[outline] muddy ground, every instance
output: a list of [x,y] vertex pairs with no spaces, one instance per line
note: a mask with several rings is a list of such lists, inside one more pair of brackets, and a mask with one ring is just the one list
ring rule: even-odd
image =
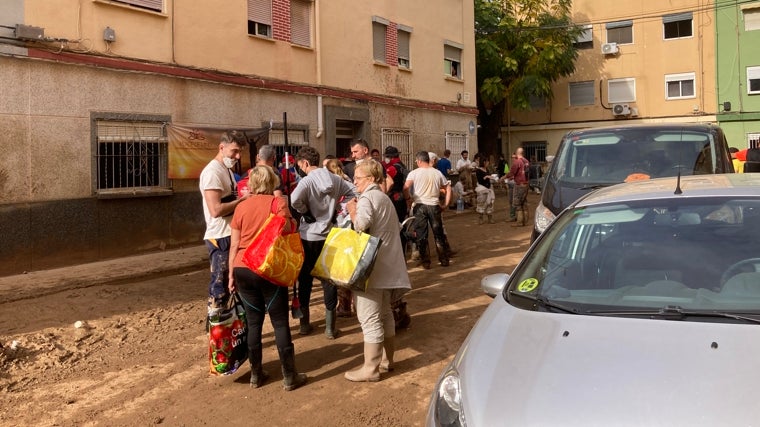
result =
[[[324,314],[320,287],[316,285],[312,303],[312,320],[316,327],[314,333],[304,337],[297,334],[298,320],[291,320],[298,369],[308,374],[308,385],[288,393],[281,388],[280,366],[269,321],[264,326],[264,368],[273,376],[263,388],[250,389],[248,364],[232,375],[219,377],[208,374],[207,345],[204,320],[207,277],[206,269],[127,283],[77,287],[29,299],[0,303],[0,424],[48,426],[242,425],[269,426],[423,426],[428,404],[438,376],[491,300],[479,288],[479,279],[490,273],[511,272],[528,246],[530,227],[514,228],[505,222],[506,195],[497,193],[495,224],[477,225],[477,216],[472,209],[460,214],[448,210],[443,217],[452,246],[458,253],[448,268],[437,265],[426,271],[411,261],[407,265],[414,289],[406,298],[412,317],[411,327],[397,333],[396,371],[384,375],[379,383],[351,383],[342,378],[345,371],[357,368],[362,362],[362,335],[356,318],[339,318],[338,326],[342,333],[334,342],[324,337]],[[531,207],[536,206],[537,195],[530,195]],[[81,320],[83,328],[73,326]]]

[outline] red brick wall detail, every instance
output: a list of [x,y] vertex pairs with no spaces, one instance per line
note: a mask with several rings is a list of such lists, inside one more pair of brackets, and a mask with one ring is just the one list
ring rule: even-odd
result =
[[273,39],[282,41],[289,42],[291,41],[291,21],[290,0],[272,0],[272,23]]
[[386,28],[386,64],[393,66],[398,66],[398,42],[397,23],[391,22]]

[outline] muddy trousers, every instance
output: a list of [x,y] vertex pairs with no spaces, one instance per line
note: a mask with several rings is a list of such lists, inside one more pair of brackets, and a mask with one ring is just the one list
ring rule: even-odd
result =
[[[304,316],[301,320],[302,323],[308,324],[310,320],[309,308],[311,295],[313,287],[313,278],[310,273],[314,266],[324,245],[325,241],[309,241],[301,239],[304,250],[304,261],[298,277],[298,297],[301,309]],[[325,307],[327,311],[334,311],[337,305],[338,295],[337,288],[326,282],[322,282]]]
[[423,263],[429,264],[431,260],[428,245],[428,224],[432,230],[436,245],[436,249],[439,261],[443,264],[448,264],[451,250],[444,230],[441,215],[441,208],[437,205],[415,205],[414,210],[415,222],[413,226],[414,233],[417,246],[420,253],[420,258]]

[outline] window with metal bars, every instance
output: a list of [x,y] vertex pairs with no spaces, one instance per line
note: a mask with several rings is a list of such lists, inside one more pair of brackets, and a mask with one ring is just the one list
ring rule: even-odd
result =
[[748,135],[747,133],[748,148],[757,149],[755,148],[760,148],[760,133],[749,133]]
[[[452,165],[456,165],[457,161],[461,158],[461,151],[469,151],[468,144],[468,134],[461,132],[446,132],[445,137],[445,148],[450,150],[452,154],[450,160]],[[471,160],[472,156],[469,157]]]
[[524,151],[524,157],[531,161],[546,162],[547,142],[545,141],[533,141],[531,142],[523,142],[522,147]]
[[[308,129],[304,126],[302,129],[295,125],[292,129],[289,125],[288,134],[288,150],[289,154],[293,155],[298,152],[301,147],[308,146]],[[285,153],[284,138],[284,129],[272,128],[269,133],[268,143],[274,147],[277,154],[277,162],[280,162]]]
[[166,117],[153,117],[152,121],[145,116],[127,116],[111,115],[111,117],[101,117],[93,118],[95,141],[94,179],[97,193],[99,193],[169,189],[168,170],[168,140],[164,124],[170,119]]

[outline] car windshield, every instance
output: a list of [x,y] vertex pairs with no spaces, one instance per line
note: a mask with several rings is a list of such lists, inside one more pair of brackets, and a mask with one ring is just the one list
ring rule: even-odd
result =
[[564,139],[559,157],[560,161],[555,170],[555,179],[571,185],[575,183],[586,186],[590,184],[608,185],[638,178],[654,178],[681,175],[691,175],[715,173],[716,162],[713,135],[709,132],[641,129],[637,128],[622,128],[609,131],[572,134]]
[[760,198],[690,198],[684,197],[581,208],[564,212],[548,230],[514,272],[507,293],[510,303],[528,308],[547,301],[561,307],[564,312],[571,310],[579,314],[609,311],[677,309],[760,314]]

